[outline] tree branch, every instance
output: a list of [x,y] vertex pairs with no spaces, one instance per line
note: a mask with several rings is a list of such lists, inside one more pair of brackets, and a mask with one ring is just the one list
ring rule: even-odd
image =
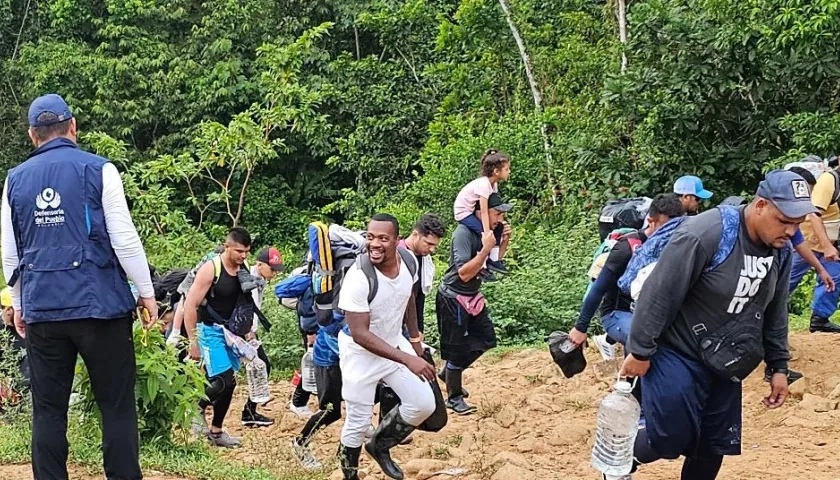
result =
[[[542,96],[537,82],[532,70],[531,60],[527,53],[524,42],[513,19],[510,8],[506,0],[499,0],[502,9],[509,27],[519,49],[520,56],[528,79],[537,113],[541,115],[543,111],[542,102]],[[547,168],[546,173],[553,204],[557,206],[557,197],[555,193],[552,171],[551,143],[548,134],[548,125],[542,121],[541,132],[543,138],[545,159]]]
[[246,188],[247,188],[249,180],[253,171],[254,167],[249,167],[246,172],[246,176],[240,191],[239,199],[237,207],[237,212],[236,217],[234,221],[234,225],[238,224],[242,214],[244,204]]

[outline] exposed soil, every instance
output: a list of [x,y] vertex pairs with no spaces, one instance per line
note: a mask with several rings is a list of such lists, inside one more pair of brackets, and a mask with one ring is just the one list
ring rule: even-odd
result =
[[[499,356],[489,355],[464,374],[465,384],[471,394],[470,401],[480,408],[476,414],[464,417],[452,415],[446,428],[438,433],[415,432],[413,443],[392,450],[411,480],[465,479],[519,480],[536,479],[600,479],[589,463],[597,402],[608,392],[617,372],[617,362],[607,363],[591,348],[587,353],[589,365],[584,373],[568,381],[559,373],[546,351],[532,349]],[[760,401],[770,391],[758,372],[744,382],[743,421],[743,455],[726,459],[719,479],[787,478],[836,479],[840,470],[840,410],[836,409],[840,393],[840,371],[836,360],[840,347],[840,335],[799,333],[791,335],[794,352],[793,368],[804,372],[806,378],[794,384],[794,398],[777,411],[767,410]],[[278,421],[274,426],[263,429],[244,429],[238,422],[246,392],[240,387],[226,423],[232,434],[244,436],[243,448],[224,452],[225,457],[250,465],[261,466],[282,474],[301,473],[289,454],[289,441],[305,423],[287,409],[292,386],[284,383],[273,386],[276,400],[261,410]],[[325,463],[324,471],[310,478],[340,478],[334,461],[341,421],[319,433],[313,442],[316,456]],[[663,480],[679,478],[680,460],[645,466],[634,478]],[[32,478],[28,466],[0,466],[0,478],[11,480]],[[361,467],[369,480],[385,478],[369,458],[363,456]],[[146,477],[157,480],[177,480],[151,472]],[[95,478],[82,475],[73,478]]]

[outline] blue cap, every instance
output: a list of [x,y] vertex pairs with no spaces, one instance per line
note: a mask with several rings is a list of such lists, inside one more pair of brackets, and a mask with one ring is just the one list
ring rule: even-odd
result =
[[759,185],[756,196],[769,200],[787,217],[793,219],[800,218],[817,211],[811,201],[810,191],[807,183],[799,174],[786,170],[774,170],[766,174],[765,178]]
[[[43,127],[62,122],[74,118],[67,104],[63,98],[56,94],[47,94],[35,99],[30,106],[28,115],[29,125],[32,127]],[[53,113],[57,118],[51,121],[38,121],[38,117],[44,113]]]
[[712,197],[713,193],[704,189],[701,179],[695,176],[685,176],[678,178],[674,185],[674,193],[680,195],[694,195],[701,199],[708,199]]

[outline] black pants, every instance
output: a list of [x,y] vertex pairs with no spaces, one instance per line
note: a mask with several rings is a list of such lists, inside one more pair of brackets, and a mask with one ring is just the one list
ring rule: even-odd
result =
[[319,401],[319,411],[309,418],[298,438],[298,444],[305,444],[309,442],[314,434],[319,428],[327,426],[337,421],[341,418],[342,386],[342,379],[340,367],[336,365],[328,367],[321,367],[316,365],[315,370]]
[[468,314],[456,299],[438,292],[436,298],[436,312],[438,324],[440,343],[441,358],[448,361],[447,366],[454,366],[460,369],[465,369],[472,365],[483,353],[492,348],[496,347],[497,341],[494,328],[489,311],[486,307],[475,316]]
[[89,373],[91,386],[102,417],[102,445],[105,475],[109,479],[132,480],[142,478],[139,462],[139,443],[135,395],[136,366],[132,333],[132,318],[110,320],[90,319],[56,322],[35,323],[27,326],[27,350],[31,373],[31,386],[33,407],[32,460],[34,478],[39,480],[68,479],[67,467],[68,445],[66,437],[68,404],[73,382],[77,355],[81,355]]
[[[303,389],[302,384],[303,384],[302,379],[296,387],[293,393],[292,398],[292,405],[295,407],[302,407],[307,405],[309,401],[311,393]],[[301,330],[302,337],[304,350],[305,351],[309,348],[307,336],[307,333]]]

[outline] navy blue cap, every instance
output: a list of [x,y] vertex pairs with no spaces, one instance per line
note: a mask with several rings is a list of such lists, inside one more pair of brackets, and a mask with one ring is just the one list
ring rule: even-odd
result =
[[[73,117],[68,105],[62,97],[56,94],[47,94],[35,99],[30,106],[28,115],[29,125],[32,127],[43,127],[69,120]],[[57,118],[50,121],[38,121],[38,117],[44,113],[53,113]]]
[[774,170],[767,173],[764,180],[760,183],[756,195],[760,197],[772,201],[782,214],[792,219],[800,218],[818,211],[811,202],[810,190],[807,183],[799,174],[786,170]]

